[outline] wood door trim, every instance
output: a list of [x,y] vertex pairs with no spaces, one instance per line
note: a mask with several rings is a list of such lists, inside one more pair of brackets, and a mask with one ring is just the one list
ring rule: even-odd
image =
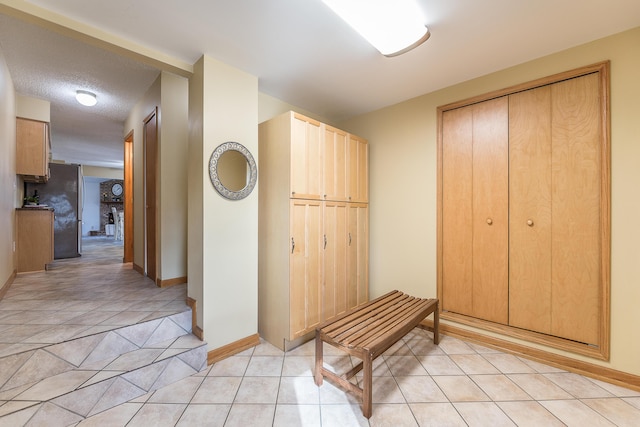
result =
[[134,180],[133,171],[133,154],[134,130],[131,130],[124,139],[124,182],[125,186],[124,215],[124,250],[123,263],[133,262],[134,247],[133,230],[133,187]]
[[[442,162],[443,144],[442,133],[444,112],[492,99],[594,73],[599,73],[601,136],[600,153],[601,157],[600,178],[600,242],[601,248],[600,265],[599,342],[594,346],[538,333],[526,331],[510,326],[499,325],[499,332],[509,336],[517,336],[528,341],[537,342],[574,353],[609,361],[610,353],[610,255],[611,249],[610,234],[611,230],[610,195],[610,105],[610,61],[601,62],[556,74],[437,107],[437,260],[437,296],[442,299],[443,291],[443,262],[442,258],[443,222],[442,207],[443,195],[443,167]],[[444,312],[442,318],[453,320],[488,331],[496,331],[496,324],[465,316]],[[440,310],[447,304],[443,301]]]
[[157,105],[143,120],[143,141],[144,145],[143,154],[144,158],[143,189],[143,194],[144,214],[143,218],[144,226],[144,258],[145,274],[155,282],[158,277],[158,253],[157,249],[158,235],[157,229],[158,225],[158,213],[157,209],[158,201],[158,182],[155,178],[152,190],[154,197],[153,202],[154,218],[153,243],[154,243],[152,256],[154,263],[152,271],[152,275],[149,275],[149,251],[148,247],[149,239],[149,219],[147,215],[149,210],[148,203],[148,168],[149,160],[147,154],[148,147],[147,136],[147,126],[151,120],[155,118],[155,135],[156,143],[152,168],[153,167],[155,172],[154,176],[157,178],[158,174],[158,130],[159,126],[158,111]]

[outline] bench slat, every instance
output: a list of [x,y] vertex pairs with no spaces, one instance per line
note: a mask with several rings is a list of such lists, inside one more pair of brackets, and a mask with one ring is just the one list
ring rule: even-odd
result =
[[407,301],[401,305],[395,305],[382,312],[374,314],[369,320],[363,328],[356,332],[351,334],[345,334],[335,338],[349,346],[361,346],[365,347],[366,342],[373,336],[379,333],[380,330],[384,330],[388,324],[392,323],[403,317],[403,313],[415,311],[416,305],[420,305],[420,300],[413,299]]

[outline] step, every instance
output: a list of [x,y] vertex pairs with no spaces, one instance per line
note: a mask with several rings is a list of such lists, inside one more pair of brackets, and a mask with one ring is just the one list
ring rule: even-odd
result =
[[191,310],[177,314],[25,352],[0,358],[0,426],[39,425],[69,425],[194,374],[206,368],[207,351],[206,344],[191,334]]

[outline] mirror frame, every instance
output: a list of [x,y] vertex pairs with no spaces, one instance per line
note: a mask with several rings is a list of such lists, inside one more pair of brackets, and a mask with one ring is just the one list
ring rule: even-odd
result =
[[[210,179],[214,187],[221,196],[230,200],[240,200],[246,198],[253,190],[257,181],[257,168],[255,160],[247,148],[241,144],[236,142],[226,142],[219,145],[213,152],[210,158],[209,165],[209,173]],[[237,151],[241,153],[246,159],[249,169],[249,178],[247,183],[244,188],[238,191],[233,191],[226,188],[221,182],[217,171],[218,161],[224,153],[231,150]]]

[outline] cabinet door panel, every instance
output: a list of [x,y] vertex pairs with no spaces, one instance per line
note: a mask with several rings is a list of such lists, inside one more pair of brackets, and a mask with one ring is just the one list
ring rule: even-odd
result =
[[552,142],[553,155],[552,170],[552,200],[553,212],[552,235],[552,334],[586,343],[599,343],[600,297],[602,293],[600,279],[600,225],[601,221],[600,214],[601,158],[600,154],[601,128],[599,89],[599,79],[596,73],[552,85]]
[[347,243],[348,211],[346,203],[336,202],[325,202],[324,211],[324,252],[324,277],[323,300],[323,321],[342,313],[347,310],[347,289],[348,285],[347,272]]
[[354,202],[368,202],[368,145],[367,141],[354,135],[349,135],[349,201]]
[[301,336],[310,331],[321,321],[321,291],[322,279],[321,275],[322,261],[322,202],[291,199],[291,229],[290,282],[290,335],[291,339]]
[[472,167],[473,119],[472,108],[466,107],[443,112],[442,117],[442,239],[442,306],[444,311],[450,311],[462,314],[472,315],[472,263],[473,259],[472,236],[472,220],[473,216],[472,205],[473,196],[472,177]]
[[348,308],[353,308],[368,301],[369,269],[368,259],[369,255],[368,226],[368,204],[349,203],[347,244],[348,246]]
[[509,255],[509,324],[518,327],[549,334],[551,330],[551,139],[551,91],[549,85],[539,88],[521,92],[509,96],[509,130],[510,142],[509,150],[510,162],[509,169],[510,179],[509,202],[510,206]]
[[323,173],[324,179],[324,200],[347,201],[349,189],[348,186],[348,161],[347,163],[348,153],[347,134],[344,132],[329,126],[325,126],[324,137],[324,169]]
[[473,316],[501,323],[508,323],[508,136],[508,97],[503,97],[473,105],[473,246]]
[[48,123],[26,119],[16,118],[16,140],[17,144],[16,151],[16,173],[22,175],[48,177],[49,148],[48,131]]
[[322,174],[323,164],[320,123],[304,118],[304,116],[294,115],[292,119],[291,152],[291,197],[309,199],[321,199],[322,193]]

